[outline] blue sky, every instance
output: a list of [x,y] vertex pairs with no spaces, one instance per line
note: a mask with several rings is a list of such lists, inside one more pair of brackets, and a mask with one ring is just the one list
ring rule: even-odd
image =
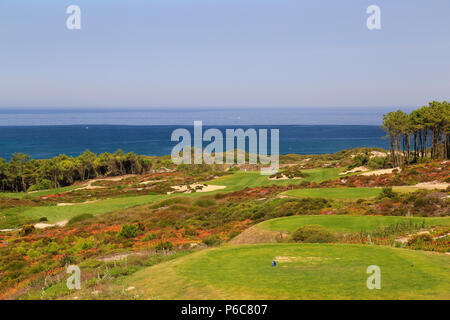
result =
[[[450,0],[370,0],[310,0],[150,0],[146,1],[54,0],[0,0],[0,107],[50,107],[67,108],[112,107],[116,108],[141,107],[319,107],[421,106],[431,100],[450,99]],[[371,3],[381,6],[382,30],[370,32],[366,27],[366,9]],[[81,6],[81,30],[71,31],[66,29],[66,8],[72,4]]]

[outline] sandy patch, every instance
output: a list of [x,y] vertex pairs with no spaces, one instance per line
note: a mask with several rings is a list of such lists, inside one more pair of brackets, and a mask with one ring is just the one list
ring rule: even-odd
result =
[[376,151],[371,151],[370,156],[370,158],[381,157],[386,157],[387,155],[387,153]]
[[57,203],[57,206],[71,206],[75,205],[86,204],[95,203],[99,201],[100,200],[93,200],[91,201],[87,201],[79,203]]
[[59,222],[58,222],[54,224],[42,223],[38,223],[33,226],[38,229],[43,229],[51,227],[62,227],[68,224],[68,220],[64,220]]
[[[402,243],[407,243],[410,238],[415,235],[426,234],[430,234],[430,232],[428,231],[420,231],[420,232],[413,234],[408,235],[397,239],[395,240]],[[450,235],[450,233],[448,233],[446,234],[440,236],[434,237],[432,238],[435,240],[439,239],[444,238]]]
[[207,185],[195,183],[195,184],[188,185],[172,186],[171,188],[175,190],[176,191],[166,193],[169,194],[176,192],[191,193],[194,189],[196,193],[197,192],[209,192],[217,190],[225,189],[226,187],[227,186],[213,185]]
[[0,232],[10,232],[20,230],[19,228],[14,228],[16,229],[0,229]]
[[[371,159],[378,157],[386,157],[387,155],[387,153],[378,151],[371,151],[369,157]],[[359,154],[355,154],[351,155],[351,158],[354,158],[359,155],[365,155],[362,153],[357,153]]]
[[364,166],[360,166],[358,167],[354,167],[356,168],[340,173],[338,174],[340,175],[346,175],[346,174],[359,172],[368,171],[369,169]]
[[164,180],[153,180],[141,182],[140,184],[144,185],[156,183],[161,182],[167,181],[167,179],[162,179]]
[[84,187],[83,187],[72,190],[72,191],[79,190],[86,190],[84,189],[88,190],[97,189],[106,188],[102,186],[93,186],[89,185]]
[[97,258],[97,260],[103,261],[106,262],[119,261],[124,260],[129,256],[141,256],[145,255],[144,252],[133,252],[129,253],[125,253],[110,255],[102,257]]
[[416,184],[414,187],[417,188],[430,190],[439,189],[448,189],[446,188],[450,186],[450,183],[438,182],[435,181],[431,182],[424,182]]
[[401,168],[392,168],[388,169],[381,169],[368,172],[363,173],[360,175],[367,176],[376,176],[386,174],[391,174],[395,170],[401,171]]
[[312,264],[320,262],[327,259],[328,258],[318,257],[301,257],[285,256],[278,256],[273,259],[279,263],[299,262],[308,263],[312,263]]
[[100,181],[121,181],[121,180],[137,176],[134,174],[129,174],[127,175],[112,177],[98,178],[87,181],[87,185],[83,187],[78,188],[71,191],[87,189],[89,190],[92,189],[106,188],[102,186],[92,186],[93,183]]
[[409,186],[397,186],[397,188],[402,189],[407,189],[416,190],[420,189],[433,190],[443,190],[448,189],[446,188],[450,186],[450,183],[440,182],[435,181],[431,182],[425,182],[419,183],[415,185]]

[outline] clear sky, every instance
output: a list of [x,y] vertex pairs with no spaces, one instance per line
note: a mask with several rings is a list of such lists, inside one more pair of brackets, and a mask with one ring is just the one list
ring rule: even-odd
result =
[[[149,0],[145,1],[87,0],[0,0],[0,107],[59,107],[63,108],[102,107],[223,107],[421,106],[431,100],[450,99],[450,0],[308,0]],[[381,7],[381,30],[371,31],[366,28],[366,7],[374,3]],[[66,25],[66,9],[71,3],[81,7],[81,30],[67,30]]]

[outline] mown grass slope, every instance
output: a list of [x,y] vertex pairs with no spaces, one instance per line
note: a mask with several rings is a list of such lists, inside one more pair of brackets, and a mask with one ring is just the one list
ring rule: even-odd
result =
[[411,220],[415,223],[420,223],[425,222],[425,226],[450,225],[450,217],[425,218],[413,217],[379,216],[345,215],[311,215],[301,216],[299,215],[279,218],[265,221],[256,226],[262,229],[272,231],[285,231],[292,232],[305,225],[309,225],[313,224],[320,225],[334,232],[348,233],[364,231],[371,231],[379,227],[392,225],[398,223],[406,223]]

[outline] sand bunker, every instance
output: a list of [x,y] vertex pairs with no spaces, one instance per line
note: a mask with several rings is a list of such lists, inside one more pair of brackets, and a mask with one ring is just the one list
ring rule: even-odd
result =
[[395,170],[401,171],[401,168],[391,168],[389,169],[384,169],[376,170],[368,172],[363,173],[360,175],[367,176],[376,176],[386,174],[391,174]]
[[171,188],[176,190],[172,192],[168,192],[167,194],[170,194],[175,192],[192,193],[193,191],[198,192],[209,192],[227,188],[225,187],[227,186],[213,185],[208,185],[200,184],[196,183],[196,184],[187,185],[173,186]]
[[282,173],[281,177],[273,177],[268,179],[271,180],[294,180],[303,179],[302,177],[298,177],[290,178],[283,174]]
[[33,226],[38,229],[43,229],[51,227],[62,227],[68,224],[68,220],[64,220],[59,222],[58,222],[54,224],[42,223],[38,223]]

